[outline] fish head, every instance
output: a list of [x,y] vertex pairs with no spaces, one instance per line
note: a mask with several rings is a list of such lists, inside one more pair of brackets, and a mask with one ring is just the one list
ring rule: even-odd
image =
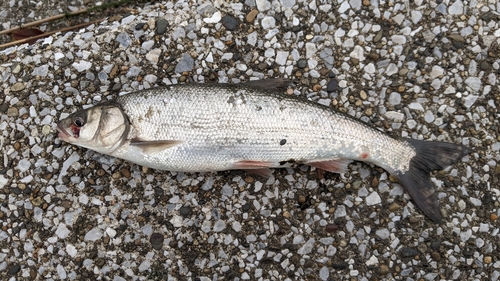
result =
[[99,105],[76,112],[70,115],[58,123],[57,128],[59,138],[69,143],[90,149],[105,154],[110,154],[119,147],[127,137],[130,127],[128,119],[120,107],[113,105]]

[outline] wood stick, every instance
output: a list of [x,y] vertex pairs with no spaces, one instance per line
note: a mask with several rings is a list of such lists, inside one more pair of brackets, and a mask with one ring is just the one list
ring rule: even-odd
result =
[[34,39],[38,39],[50,36],[58,32],[65,32],[76,29],[80,28],[99,22],[103,21],[105,19],[100,19],[94,21],[73,26],[53,31],[38,35],[23,39],[15,41],[14,41],[0,45],[0,49],[8,47],[19,44],[22,44]]
[[13,32],[18,30],[21,29],[40,25],[40,24],[59,19],[63,18],[68,16],[75,15],[87,12],[88,10],[86,7],[85,9],[81,9],[76,11],[65,14],[61,14],[43,19],[32,22],[6,30],[0,31],[0,35],[13,33]]

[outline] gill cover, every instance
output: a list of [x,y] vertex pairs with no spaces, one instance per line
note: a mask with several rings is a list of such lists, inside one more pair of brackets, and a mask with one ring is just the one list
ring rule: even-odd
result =
[[130,127],[129,122],[126,116],[119,106],[111,103],[105,103],[72,114],[63,120],[59,122],[57,128],[59,132],[59,137],[65,141],[76,145],[94,150],[103,153],[111,153],[119,147],[127,137]]

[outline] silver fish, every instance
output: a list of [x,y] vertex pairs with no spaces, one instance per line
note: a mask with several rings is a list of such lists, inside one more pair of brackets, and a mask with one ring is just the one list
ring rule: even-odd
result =
[[332,172],[344,172],[352,160],[371,163],[383,168],[396,177],[416,203],[429,218],[438,223],[442,221],[438,199],[430,179],[430,171],[442,169],[471,152],[466,146],[451,143],[394,138],[364,123],[317,103],[282,94],[276,91],[279,87],[288,84],[286,80],[280,78],[240,84],[189,84],[161,87],[130,93],[70,115],[58,124],[59,137],[64,141],[102,153],[124,159],[137,164],[161,170],[191,172],[218,171],[236,169],[253,170],[259,173],[269,173],[269,168],[285,167],[292,163],[302,163]]

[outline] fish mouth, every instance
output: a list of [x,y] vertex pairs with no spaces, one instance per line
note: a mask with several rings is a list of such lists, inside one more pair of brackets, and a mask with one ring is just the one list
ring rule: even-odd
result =
[[62,139],[68,139],[66,138],[71,137],[71,133],[70,135],[63,127],[61,123],[59,123],[56,128],[58,132],[58,137]]

